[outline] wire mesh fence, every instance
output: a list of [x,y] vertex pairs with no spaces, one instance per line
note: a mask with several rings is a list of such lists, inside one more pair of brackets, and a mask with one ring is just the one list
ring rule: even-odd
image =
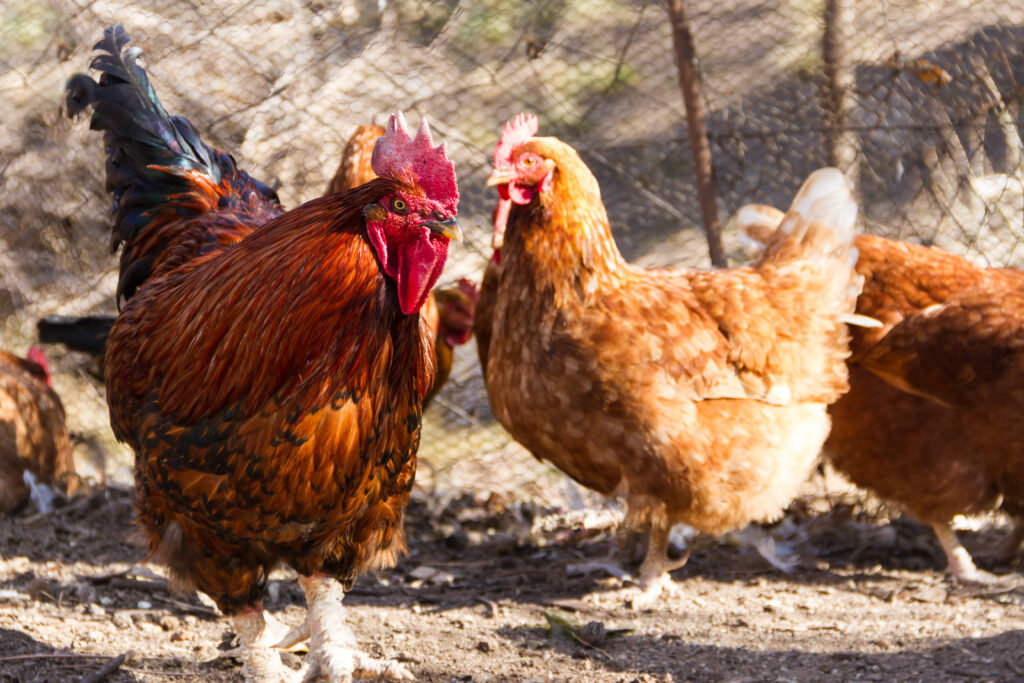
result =
[[[65,78],[86,68],[104,26],[121,21],[144,54],[143,62],[167,110],[187,116],[213,145],[232,152],[244,169],[276,188],[288,207],[322,194],[351,130],[397,109],[428,116],[457,165],[466,245],[453,256],[442,283],[464,275],[477,280],[489,255],[489,218],[496,199],[483,185],[502,122],[522,110],[539,114],[542,134],[556,135],[576,146],[599,180],[619,246],[627,258],[643,264],[705,266],[708,262],[670,27],[664,3],[633,0],[228,0],[200,3],[187,0],[7,0],[0,25],[0,303],[5,345],[19,350],[34,335],[34,319],[49,313],[78,314],[114,308],[115,259],[110,256],[101,141],[84,123],[67,121],[60,112]],[[721,216],[751,201],[784,207],[806,174],[831,161],[842,166],[859,187],[865,230],[943,247],[987,265],[1019,266],[1024,258],[1024,172],[1021,159],[1024,88],[1024,6],[995,0],[900,0],[866,3],[849,0],[700,0],[685,3],[694,42]],[[516,447],[492,419],[472,347],[461,347],[450,382],[427,416],[422,449],[424,482],[518,489],[559,480]],[[106,430],[102,394],[81,377],[63,378],[72,423],[81,431]],[[724,235],[728,254],[737,255],[732,235]],[[70,372],[77,366],[68,359],[57,364]]]

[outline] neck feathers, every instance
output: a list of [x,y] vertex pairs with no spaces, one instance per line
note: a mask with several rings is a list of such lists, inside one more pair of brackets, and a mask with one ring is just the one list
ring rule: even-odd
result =
[[514,207],[510,220],[511,229],[506,241],[509,254],[530,270],[531,279],[539,286],[554,289],[556,300],[566,301],[572,295],[586,300],[599,289],[611,285],[622,276],[627,265],[614,242],[597,180],[572,148],[554,139],[549,139],[553,149],[544,153],[557,163],[549,190],[538,194],[529,205]]

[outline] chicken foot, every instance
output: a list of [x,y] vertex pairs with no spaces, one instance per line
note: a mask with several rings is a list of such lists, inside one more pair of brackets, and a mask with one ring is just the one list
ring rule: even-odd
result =
[[932,522],[932,527],[947,558],[948,564],[948,572],[962,583],[985,584],[995,584],[1001,580],[995,575],[977,568],[970,554],[962,545],[951,526],[948,522]]
[[232,616],[233,624],[240,641],[239,655],[243,662],[242,673],[247,683],[277,683],[297,681],[298,674],[285,666],[273,646],[276,639],[274,629],[269,628],[261,605]]
[[405,681],[415,679],[405,666],[393,660],[377,660],[353,649],[355,638],[342,617],[342,603],[344,591],[340,583],[333,578],[322,576],[300,577],[299,584],[306,594],[308,634],[310,639],[309,668],[303,681],[309,683],[323,679],[331,683],[351,683],[353,677]]
[[690,550],[688,546],[681,558],[671,559],[668,555],[669,540],[671,525],[654,523],[650,529],[647,552],[639,570],[638,585],[639,593],[630,600],[633,609],[646,609],[652,607],[663,591],[670,588],[673,584],[669,572],[684,566],[689,558]]

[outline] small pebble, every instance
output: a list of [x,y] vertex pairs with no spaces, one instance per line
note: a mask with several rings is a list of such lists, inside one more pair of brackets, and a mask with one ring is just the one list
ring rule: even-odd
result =
[[172,631],[180,627],[181,623],[179,619],[172,615],[165,615],[159,619],[159,625],[166,631]]
[[190,641],[194,638],[194,634],[192,631],[183,628],[176,631],[171,635],[171,641],[176,642],[183,642]]
[[121,612],[115,612],[110,620],[120,629],[127,629],[133,627],[133,620],[127,615]]
[[489,642],[485,641],[479,641],[476,646],[477,650],[484,653],[490,652],[491,646]]

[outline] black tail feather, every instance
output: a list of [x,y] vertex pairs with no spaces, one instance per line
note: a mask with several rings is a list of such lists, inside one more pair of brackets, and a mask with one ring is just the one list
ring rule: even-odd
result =
[[80,73],[68,80],[66,87],[66,108],[70,117],[92,108],[91,129],[104,131],[106,147],[106,187],[112,194],[113,229],[111,236],[111,251],[123,244],[117,300],[130,298],[138,286],[148,278],[167,247],[188,225],[188,221],[212,210],[234,210],[261,215],[250,222],[255,225],[282,211],[275,191],[239,170],[231,156],[205,145],[195,127],[185,118],[166,114],[144,70],[136,61],[142,50],[127,46],[130,38],[120,24],[109,26],[95,48],[99,52],[90,66],[100,72],[98,81]]
[[98,357],[105,353],[105,345],[115,319],[111,314],[77,317],[49,316],[37,321],[37,332],[40,343],[61,343],[71,350],[88,353]]

